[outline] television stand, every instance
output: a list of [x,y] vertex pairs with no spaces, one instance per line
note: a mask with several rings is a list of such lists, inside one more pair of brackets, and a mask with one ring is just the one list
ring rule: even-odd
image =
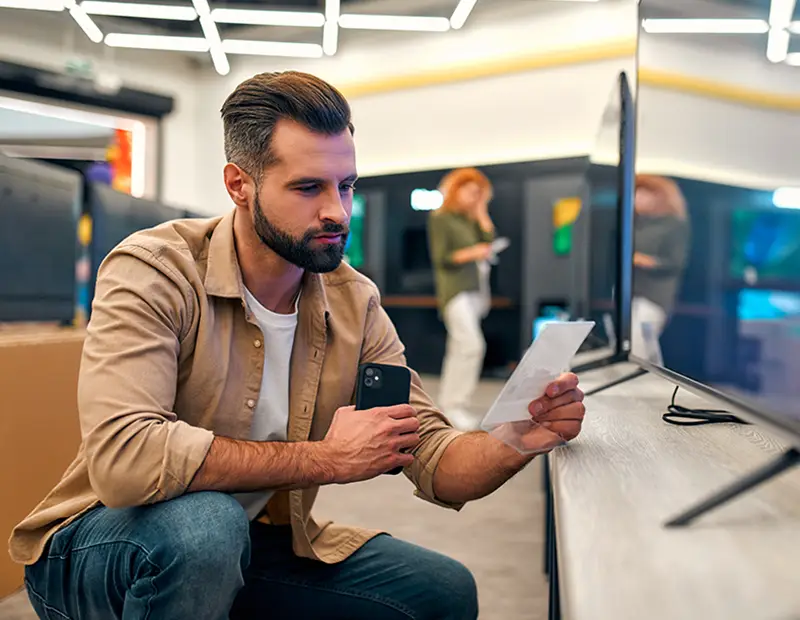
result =
[[665,527],[681,527],[689,524],[702,515],[722,505],[791,468],[800,464],[800,451],[794,448],[790,448],[780,456],[758,469],[745,476],[708,498],[668,521]]
[[[576,374],[608,367],[628,362],[628,355],[625,353],[618,353],[602,359],[589,362],[573,367],[570,371]],[[637,378],[648,373],[644,370],[639,368],[628,374],[610,381],[585,392],[585,396],[590,396]]]

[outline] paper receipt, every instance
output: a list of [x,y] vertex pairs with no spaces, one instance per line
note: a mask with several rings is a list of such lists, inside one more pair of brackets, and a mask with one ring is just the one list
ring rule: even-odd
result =
[[481,428],[488,431],[503,423],[531,420],[528,406],[531,401],[542,396],[548,384],[569,369],[572,359],[595,325],[594,321],[575,321],[546,323],[538,336],[525,353],[521,361],[482,421]]

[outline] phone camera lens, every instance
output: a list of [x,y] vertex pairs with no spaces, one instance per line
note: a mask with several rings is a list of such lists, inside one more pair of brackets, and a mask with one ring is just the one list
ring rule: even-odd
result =
[[374,381],[377,382],[380,380],[380,376],[376,375],[374,378]]
[[373,368],[367,368],[365,372],[366,376],[371,377],[375,374],[375,372]]
[[366,378],[364,382],[364,384],[368,387],[372,387],[373,383],[373,379],[371,378]]

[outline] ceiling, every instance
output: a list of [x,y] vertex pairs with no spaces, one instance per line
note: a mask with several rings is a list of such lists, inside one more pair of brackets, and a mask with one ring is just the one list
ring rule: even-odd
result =
[[[687,19],[757,19],[768,21],[770,10],[771,0],[640,0],[640,15],[642,19],[674,18]],[[680,34],[656,35],[695,41],[717,47],[742,46],[750,48],[766,59],[768,36],[765,32],[756,34],[727,34],[723,35],[707,34]],[[800,52],[800,35],[792,34],[789,40],[788,54]],[[796,1],[793,14],[793,21],[800,22],[800,0]]]
[[[450,18],[459,0],[384,0],[376,2],[366,2],[362,0],[341,0],[341,13],[409,15]],[[199,21],[180,21],[94,16],[103,31],[155,33],[183,36],[203,36]],[[224,8],[312,12],[324,13],[326,0],[208,0],[211,9]],[[315,40],[319,38],[319,30],[311,28],[259,27],[259,31],[272,40]],[[218,23],[218,29],[223,39],[240,37],[246,32],[251,33],[254,26]],[[146,0],[150,4],[191,4],[190,0],[173,0],[166,2],[159,0]],[[118,0],[134,4],[141,0]]]

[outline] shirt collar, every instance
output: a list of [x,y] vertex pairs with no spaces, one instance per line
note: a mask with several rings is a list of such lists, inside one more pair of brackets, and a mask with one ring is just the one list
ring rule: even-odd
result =
[[[244,287],[235,247],[233,223],[235,210],[231,210],[227,215],[223,216],[213,231],[210,238],[204,285],[208,295],[227,298],[240,298],[244,303]],[[298,307],[299,312],[309,312],[321,316],[327,320],[329,313],[329,306],[322,275],[306,271],[304,275],[301,294]]]

